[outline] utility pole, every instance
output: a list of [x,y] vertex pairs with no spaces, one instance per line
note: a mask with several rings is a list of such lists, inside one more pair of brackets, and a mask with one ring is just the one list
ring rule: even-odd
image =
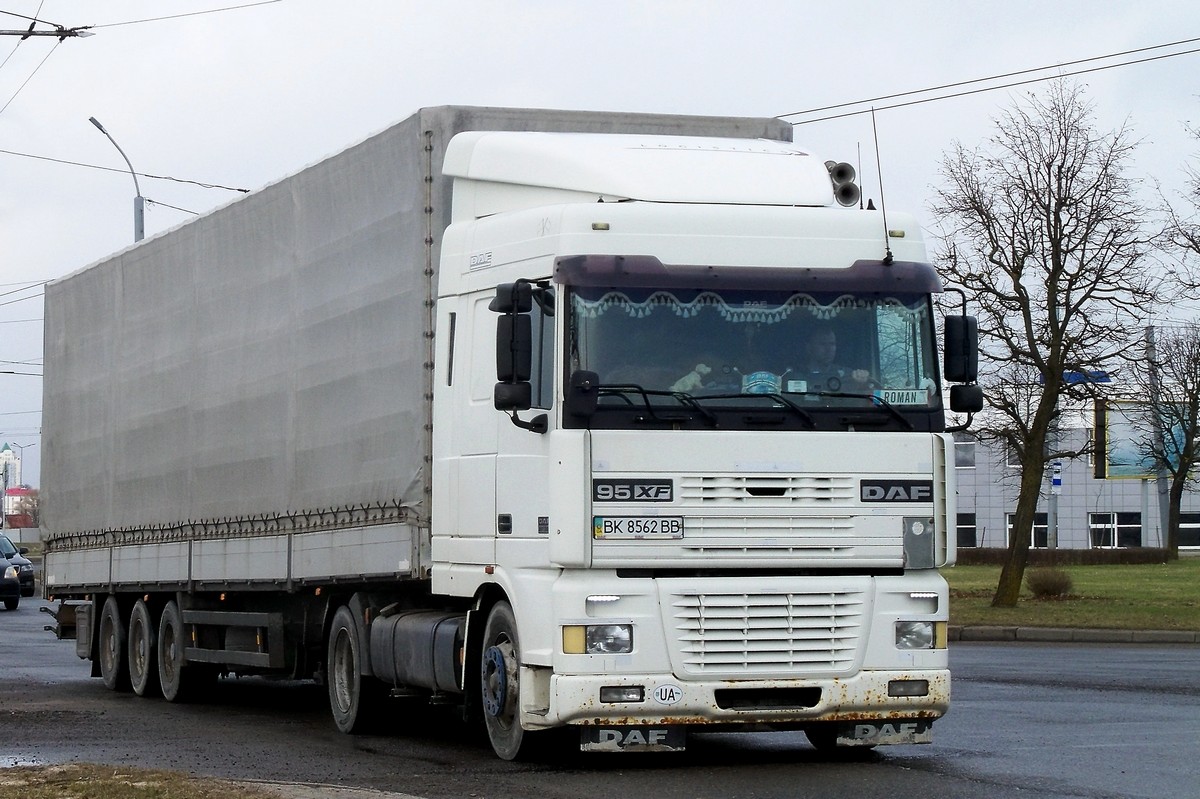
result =
[[1170,502],[1168,480],[1166,437],[1163,418],[1160,376],[1157,364],[1156,332],[1154,325],[1148,325],[1145,330],[1146,348],[1150,387],[1150,405],[1154,418],[1154,448],[1160,457],[1156,458],[1156,484],[1159,501],[1159,544],[1166,548],[1170,513]]

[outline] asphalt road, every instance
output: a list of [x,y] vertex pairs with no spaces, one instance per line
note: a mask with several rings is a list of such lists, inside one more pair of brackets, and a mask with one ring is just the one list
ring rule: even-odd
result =
[[216,695],[204,704],[176,705],[107,691],[67,642],[58,642],[41,628],[50,618],[36,611],[41,602],[27,599],[16,612],[0,612],[0,766],[76,761],[142,765],[220,777],[364,787],[424,797],[537,797],[541,799],[666,799],[917,796],[923,799],[1030,797],[1196,799],[1200,788],[1200,645],[958,644],[952,650],[954,689],[951,714],[936,724],[933,745],[882,748],[857,759],[831,760],[810,748],[801,733],[693,734],[686,753],[674,755],[583,755],[566,746],[543,762],[522,765],[502,762],[452,714],[396,705],[396,718],[408,718],[405,732],[355,737],[338,734],[329,719],[323,689],[309,684],[245,679],[223,680]]

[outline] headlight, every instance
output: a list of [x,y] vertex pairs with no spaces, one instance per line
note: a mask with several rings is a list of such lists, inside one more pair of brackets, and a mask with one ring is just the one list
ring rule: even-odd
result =
[[603,624],[599,625],[582,625],[564,626],[563,631],[563,650],[565,654],[622,654],[632,652],[632,625],[624,624]]
[[33,568],[32,564],[25,564],[20,566],[20,572],[32,572]]
[[4,573],[4,579],[17,579],[18,575],[17,567],[10,565],[5,568]]
[[910,650],[921,649],[933,649],[935,641],[935,623],[931,621],[900,621],[896,623],[895,632],[896,645],[898,649]]

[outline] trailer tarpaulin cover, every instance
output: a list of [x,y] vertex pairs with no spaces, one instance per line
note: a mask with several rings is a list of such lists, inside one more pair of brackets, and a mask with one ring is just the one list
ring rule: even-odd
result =
[[47,527],[52,531],[104,530],[381,503],[422,503],[426,441],[427,300],[431,277],[426,276],[425,156],[416,124],[405,124],[198,220],[47,287],[45,402]]

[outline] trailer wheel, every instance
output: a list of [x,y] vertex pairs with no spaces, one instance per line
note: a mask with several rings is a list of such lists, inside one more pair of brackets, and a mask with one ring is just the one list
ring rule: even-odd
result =
[[349,734],[362,734],[373,730],[380,715],[381,706],[386,696],[386,687],[384,683],[361,674],[361,664],[365,653],[361,651],[358,633],[353,614],[348,607],[342,606],[335,612],[329,636],[327,664],[327,684],[332,715],[339,731]]
[[187,640],[181,614],[176,601],[172,599],[164,606],[159,621],[156,645],[156,661],[158,681],[164,698],[171,702],[187,702],[214,681],[217,675],[215,667],[209,664],[187,664],[184,659],[184,650],[187,644]]
[[118,691],[128,691],[131,686],[126,656],[126,628],[116,596],[109,595],[104,603],[99,622],[98,639],[98,654],[101,676],[106,687]]
[[509,602],[499,601],[490,611],[485,627],[482,649],[481,678],[483,716],[489,739],[497,756],[505,760],[514,760],[530,754],[530,742],[538,736],[523,730],[519,717],[519,680],[520,650],[514,613]]
[[128,633],[128,668],[132,690],[139,696],[156,696],[161,694],[157,665],[156,648],[156,628],[150,611],[144,600],[139,599],[134,606],[130,617]]

